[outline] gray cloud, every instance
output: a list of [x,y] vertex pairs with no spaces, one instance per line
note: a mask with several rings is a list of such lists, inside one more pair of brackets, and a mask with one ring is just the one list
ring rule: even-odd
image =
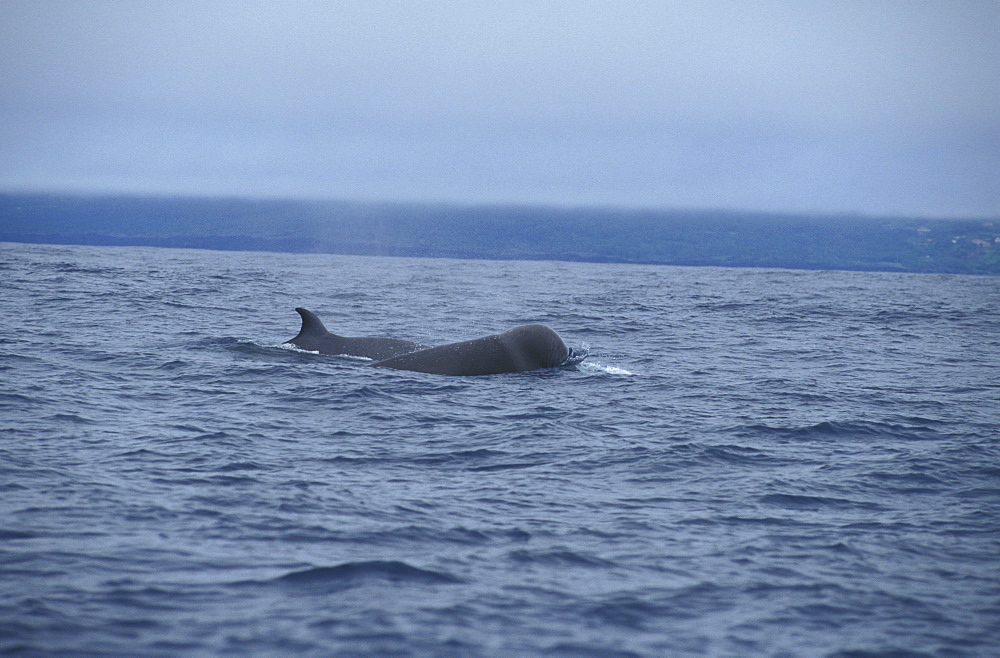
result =
[[5,91],[0,100],[0,186],[391,199],[645,205],[890,213],[997,215],[1000,193],[992,179],[1000,168],[1000,4],[989,2],[675,2],[440,2],[89,2],[57,3],[8,0],[0,6],[0,83]]

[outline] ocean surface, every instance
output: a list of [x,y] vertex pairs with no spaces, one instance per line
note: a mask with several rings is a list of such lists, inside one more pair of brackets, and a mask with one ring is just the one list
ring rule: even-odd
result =
[[[0,243],[0,653],[105,655],[836,655],[994,656],[1000,654],[1000,277],[358,257]],[[542,321],[591,357],[575,367],[480,377],[452,377],[372,368],[363,359],[317,355],[281,346],[300,329],[296,305],[315,310],[331,331],[443,344]]]

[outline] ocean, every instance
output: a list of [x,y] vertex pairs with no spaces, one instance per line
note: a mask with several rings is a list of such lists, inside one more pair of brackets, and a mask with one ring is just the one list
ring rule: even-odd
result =
[[[367,257],[132,248],[1,244],[0,266],[0,652],[30,655],[615,655],[991,656],[1000,653],[1000,278],[945,275]],[[373,368],[363,359],[312,354],[281,345],[300,329],[296,306],[310,308],[336,333],[404,338],[432,345],[473,338],[528,323],[545,323],[590,357],[577,366],[514,374],[456,377]]]

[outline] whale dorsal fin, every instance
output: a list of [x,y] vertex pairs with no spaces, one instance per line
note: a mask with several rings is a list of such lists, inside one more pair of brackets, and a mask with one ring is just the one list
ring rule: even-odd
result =
[[329,333],[325,326],[315,313],[304,308],[299,307],[295,309],[300,315],[302,319],[302,326],[296,339],[304,337],[323,336]]

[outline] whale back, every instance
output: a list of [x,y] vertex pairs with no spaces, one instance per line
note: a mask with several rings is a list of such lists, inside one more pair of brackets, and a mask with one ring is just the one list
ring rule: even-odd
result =
[[384,359],[422,349],[427,346],[407,340],[379,337],[346,337],[329,332],[315,313],[301,307],[295,309],[302,318],[302,325],[298,335],[285,343],[294,345],[302,350],[318,352],[322,354],[356,356],[374,359]]
[[557,333],[545,325],[524,325],[503,333],[421,350],[377,362],[373,366],[437,374],[469,376],[508,373],[554,367],[562,364],[569,355],[569,351]]

